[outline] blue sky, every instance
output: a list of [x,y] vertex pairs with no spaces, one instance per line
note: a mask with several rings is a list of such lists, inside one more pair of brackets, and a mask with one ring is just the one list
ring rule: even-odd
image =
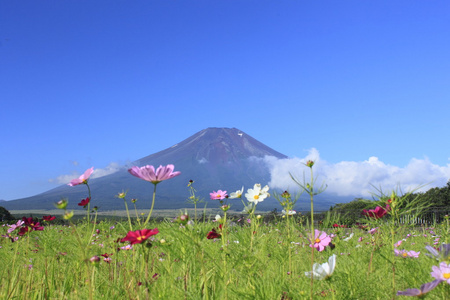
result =
[[282,187],[289,167],[296,166],[310,156],[318,159],[318,173],[331,184],[331,190],[339,194],[365,194],[370,184],[390,184],[442,186],[450,179],[450,141],[448,137],[450,126],[450,1],[389,0],[369,1],[300,1],[296,0],[270,1],[261,0],[173,1],[162,0],[142,1],[23,1],[0,1],[0,164],[0,199],[10,200],[34,195],[65,183],[94,165],[98,177],[132,161],[164,149],[207,127],[236,127],[292,159],[281,162],[268,161],[273,171],[272,185]]

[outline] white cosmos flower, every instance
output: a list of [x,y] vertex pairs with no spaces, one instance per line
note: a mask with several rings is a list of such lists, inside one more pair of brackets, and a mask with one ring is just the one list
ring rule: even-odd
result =
[[287,212],[284,210],[282,210],[282,213],[285,215],[295,215],[296,213],[296,211],[294,210],[290,210]]
[[216,222],[217,221],[220,221],[221,219],[221,217],[218,213],[215,217]]
[[237,190],[236,192],[232,192],[229,196],[230,199],[239,198],[241,198],[244,190],[244,188],[243,186],[241,190]]
[[346,238],[342,240],[344,241],[349,241],[354,235],[354,233],[352,233]]
[[258,203],[264,201],[264,199],[270,196],[270,194],[268,192],[269,188],[267,185],[263,188],[261,190],[261,185],[259,184],[255,184],[253,188],[254,189],[248,189],[246,194],[245,195],[245,196],[249,202],[257,204]]
[[313,266],[313,271],[308,272],[304,272],[307,277],[311,277],[311,272],[314,279],[318,279],[320,280],[325,279],[331,276],[334,271],[336,264],[336,256],[334,253],[328,260],[328,262],[321,264],[315,263]]

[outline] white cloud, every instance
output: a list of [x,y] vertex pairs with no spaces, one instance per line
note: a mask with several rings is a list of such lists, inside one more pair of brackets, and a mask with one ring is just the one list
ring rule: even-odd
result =
[[[118,171],[124,167],[115,162],[111,162],[109,165],[104,168],[100,169],[95,169],[94,167],[94,171],[90,178],[97,178],[105,176],[114,173]],[[75,170],[71,174],[67,174],[61,175],[53,179],[51,179],[47,180],[51,183],[62,184],[67,184],[73,179],[75,179],[82,175]]]
[[310,180],[310,170],[305,166],[306,160],[314,160],[315,164],[313,168],[314,173],[317,178],[316,185],[327,184],[327,192],[335,193],[340,196],[368,197],[377,192],[380,188],[387,193],[392,190],[399,188],[404,192],[413,191],[421,186],[420,192],[433,187],[440,187],[444,186],[450,178],[450,164],[443,166],[436,165],[430,162],[428,158],[420,159],[413,158],[405,167],[392,166],[384,163],[376,157],[371,157],[367,160],[358,162],[352,161],[344,161],[337,163],[329,163],[320,158],[318,150],[313,147],[305,158],[298,158],[278,159],[274,157],[266,157],[265,160],[269,167],[271,174],[271,178],[270,187],[275,188],[294,190],[297,188],[289,173],[302,182],[304,177],[308,183]]
[[203,164],[208,162],[206,158],[202,158],[199,160],[198,161],[199,164]]

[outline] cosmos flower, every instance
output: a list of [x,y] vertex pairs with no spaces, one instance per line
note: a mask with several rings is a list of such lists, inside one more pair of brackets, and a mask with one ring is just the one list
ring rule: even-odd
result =
[[249,202],[257,204],[258,203],[264,201],[264,199],[270,196],[270,194],[268,192],[269,188],[267,185],[263,187],[262,189],[260,184],[255,184],[253,188],[254,189],[248,189],[246,194],[245,195],[245,196]]
[[211,193],[210,194],[210,199],[213,200],[222,200],[228,197],[228,196],[226,191],[219,190],[217,191],[218,192],[214,191]]
[[6,231],[9,233],[13,232],[16,228],[20,228],[24,223],[24,221],[23,220],[19,220],[16,224],[10,225],[7,226],[11,227]]
[[346,242],[350,240],[354,235],[353,231],[349,236],[343,239],[343,241],[347,241]]
[[282,210],[282,214],[287,215],[295,215],[296,213],[296,211],[295,210],[291,210],[287,211],[286,210]]
[[315,229],[314,239],[313,240],[309,246],[312,247],[316,248],[319,252],[323,251],[325,247],[329,245],[331,241],[331,237],[327,235],[327,233],[323,231],[318,231],[320,230]]
[[437,266],[432,266],[432,269],[431,276],[440,281],[446,281],[449,285],[450,283],[450,265],[444,262],[441,262],[438,268]]
[[160,165],[155,172],[154,166],[148,165],[141,167],[133,166],[127,171],[132,175],[139,178],[154,183],[152,184],[157,184],[162,181],[176,177],[182,173],[178,171],[174,172],[174,165],[169,164],[165,166]]
[[395,256],[400,256],[406,258],[406,257],[417,258],[419,257],[420,251],[418,252],[414,251],[410,251],[394,249]]
[[43,220],[46,221],[52,221],[56,219],[56,216],[53,216],[49,215],[47,216],[43,216]]
[[441,281],[436,279],[434,281],[427,283],[421,285],[420,289],[415,289],[417,288],[412,289],[408,289],[404,291],[399,291],[398,290],[397,295],[408,296],[417,296],[419,297],[424,295],[436,287]]
[[311,277],[312,274],[313,278],[314,279],[318,279],[320,280],[328,278],[333,274],[336,264],[336,256],[334,253],[333,255],[329,257],[328,262],[321,264],[315,263],[313,266],[313,271],[305,272],[306,277]]
[[87,184],[87,182],[90,176],[92,175],[94,167],[91,168],[86,170],[83,175],[81,175],[78,179],[74,179],[67,185],[71,186],[75,186],[81,184]]
[[143,242],[152,236],[157,234],[159,232],[157,228],[153,228],[155,229],[145,229],[134,231],[129,231],[125,238],[121,238],[121,242],[129,241],[131,245],[138,244],[139,244]]
[[218,238],[222,235],[219,233],[218,234],[215,228],[213,228],[209,233],[208,231],[207,238],[208,239],[213,239]]
[[83,206],[84,208],[89,204],[90,200],[90,199],[88,196],[86,199],[82,199],[80,203],[78,203],[78,206]]
[[236,192],[232,192],[229,197],[230,199],[241,198],[244,190],[244,188],[243,186],[241,190],[237,190]]
[[364,209],[362,213],[364,215],[370,218],[378,219],[381,218],[387,214],[389,209],[389,205],[387,205],[385,209],[379,206],[378,206],[374,209],[368,210]]
[[29,227],[30,230],[38,231],[42,231],[44,228],[45,227],[41,226],[39,222],[35,222],[32,217],[26,218],[27,217],[22,217],[22,219],[24,223],[23,225],[27,227]]
[[446,261],[450,260],[450,244],[441,244],[437,251],[435,248],[434,248],[428,245],[425,248],[426,250],[430,252],[431,253],[425,253],[425,255],[432,258],[436,258],[437,260],[441,260]]

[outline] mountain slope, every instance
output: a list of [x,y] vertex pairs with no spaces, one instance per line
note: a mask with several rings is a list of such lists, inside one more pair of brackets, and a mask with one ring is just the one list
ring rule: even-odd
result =
[[[207,128],[176,144],[169,148],[134,161],[133,165],[141,166],[149,164],[156,167],[160,165],[175,164],[175,171],[181,171],[181,175],[157,185],[157,194],[156,209],[175,209],[190,206],[185,202],[189,195],[187,185],[190,179],[195,181],[194,186],[200,198],[209,199],[209,192],[220,189],[232,192],[242,187],[249,188],[255,183],[267,184],[270,180],[269,171],[262,160],[265,156],[274,156],[278,158],[286,158],[286,156],[272,149],[236,128]],[[123,209],[123,201],[115,197],[120,191],[128,191],[127,199],[138,198],[138,208],[145,208],[150,206],[153,187],[150,183],[130,175],[125,167],[117,172],[100,178],[90,179],[89,183],[92,194],[92,206],[97,206],[102,210],[112,210]],[[18,209],[52,209],[54,203],[66,196],[69,200],[69,208],[76,208],[79,201],[88,196],[86,187],[82,185],[71,187],[64,185],[35,196],[1,203],[4,207],[11,210]],[[214,207],[215,203],[209,203],[208,207]]]

